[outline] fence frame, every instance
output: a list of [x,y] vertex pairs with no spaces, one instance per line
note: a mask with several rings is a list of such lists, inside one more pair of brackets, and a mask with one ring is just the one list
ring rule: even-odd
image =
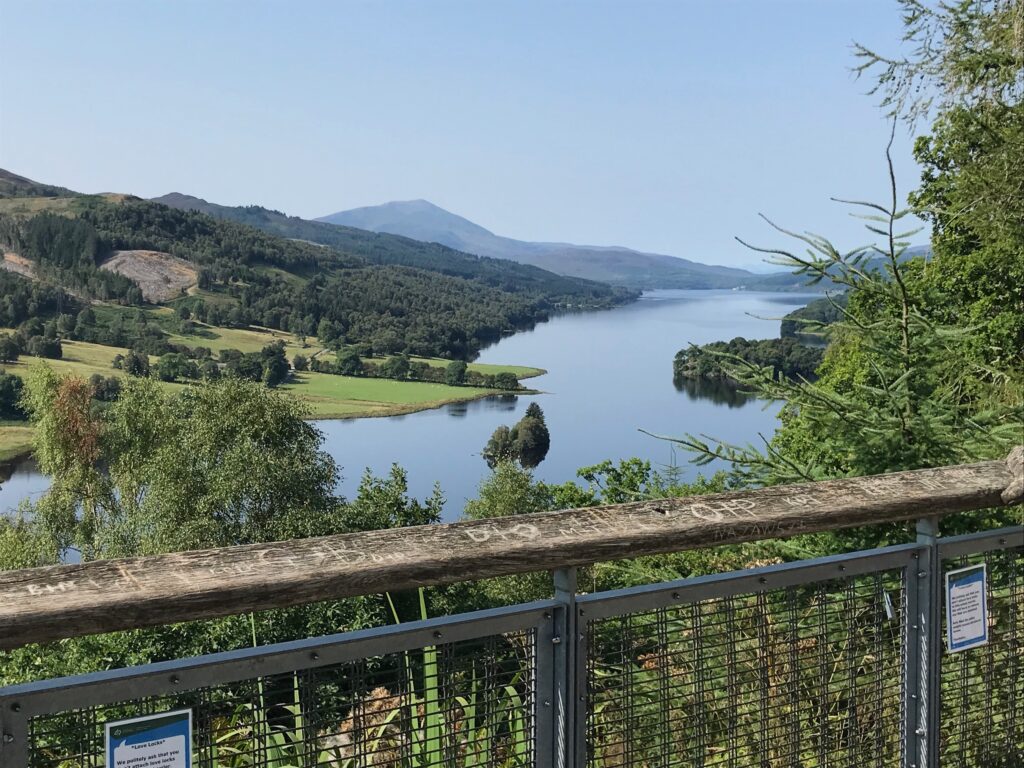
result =
[[940,669],[943,654],[941,581],[943,564],[951,558],[1024,547],[1024,526],[946,538],[937,537],[935,517],[918,522],[918,542],[591,594],[578,595],[575,568],[554,570],[555,599],[209,655],[0,688],[0,724],[2,728],[4,765],[28,766],[28,723],[32,717],[246,680],[259,677],[340,664],[366,658],[524,630],[535,630],[534,752],[538,768],[584,768],[587,763],[587,622],[720,598],[746,595],[901,569],[906,603],[903,654],[904,679],[901,705],[904,719],[903,765],[907,768],[937,768],[938,757]]
[[[363,569],[372,575],[340,594],[369,594],[392,571],[398,584],[423,586],[541,570],[554,552],[564,552],[552,574],[555,599],[198,657],[0,688],[0,765],[16,768],[29,764],[29,720],[35,716],[194,689],[528,629],[534,631],[534,754],[538,768],[583,768],[587,762],[587,622],[714,598],[744,595],[884,571],[902,570],[904,599],[902,712],[904,768],[938,768],[939,751],[944,562],[954,557],[1024,547],[1024,526],[947,538],[939,537],[939,519],[945,513],[1020,503],[1024,446],[1005,463],[995,462],[817,484],[527,516],[514,519],[332,537],[330,543],[293,542],[127,561],[12,571],[0,575],[0,627],[9,616],[17,623],[13,639],[0,638],[0,649],[52,638],[63,605],[76,616],[100,616],[124,597],[117,590],[146,594],[147,583],[135,577],[144,560],[158,570],[171,561],[189,569],[174,574],[187,583],[258,552],[268,556],[265,565],[234,568],[229,574],[257,583],[264,567],[271,569],[285,547],[296,552],[331,550],[335,578]],[[881,548],[586,595],[578,594],[576,566],[605,560],[914,518],[917,522],[916,542]],[[461,535],[480,545],[479,551],[455,553],[473,565],[452,575],[452,559],[437,551],[417,554],[415,562],[393,553],[371,554],[368,546],[397,541],[404,547],[456,540]],[[239,608],[200,608],[192,618],[301,603],[276,593]],[[67,637],[120,628],[119,619],[100,619],[73,626]],[[165,587],[155,582],[149,604],[165,608],[171,601]],[[841,491],[853,497],[836,501],[831,520],[822,505]],[[758,501],[767,505],[765,516],[749,513]],[[167,613],[158,621],[146,618],[138,627],[168,622]],[[304,563],[292,563],[296,574],[312,572]],[[185,609],[177,605],[169,616],[179,618]],[[929,487],[941,504],[928,504]],[[366,541],[367,548],[353,549],[352,541]],[[356,563],[336,556],[359,555]],[[497,556],[490,569],[480,564]],[[338,590],[317,599],[338,597]]]
[[559,604],[549,600],[343,633],[276,644],[24,684],[0,688],[0,721],[3,725],[3,746],[0,763],[4,766],[28,766],[28,726],[30,718],[75,709],[118,703],[141,697],[183,692],[265,676],[326,667],[378,656],[526,630],[535,630],[537,704],[535,714],[536,756],[551,755],[553,742],[550,700],[539,694],[554,687],[550,650],[555,636],[554,611]]

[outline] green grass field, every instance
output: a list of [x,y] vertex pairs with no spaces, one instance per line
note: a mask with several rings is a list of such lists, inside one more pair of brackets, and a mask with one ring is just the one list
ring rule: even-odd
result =
[[5,461],[16,458],[29,452],[31,446],[32,428],[20,422],[6,422],[0,421],[0,461]]
[[[350,377],[311,372],[294,373],[294,378],[279,389],[297,398],[308,406],[311,416],[318,418],[346,418],[397,415],[439,407],[449,403],[467,401],[498,393],[497,390],[475,387],[454,387],[436,383]],[[7,371],[24,376],[32,365],[43,362],[59,373],[88,378],[94,374],[124,376],[122,372],[112,367],[114,356],[127,353],[125,349],[76,341],[63,341],[63,359],[46,361],[26,355],[3,367]],[[172,335],[171,341],[192,346],[207,346],[215,353],[224,348],[234,348],[246,352],[256,352],[275,340],[284,340],[289,358],[300,352],[308,356],[319,352],[332,355],[314,342],[303,347],[293,334],[262,329],[204,328],[203,335]],[[0,461],[29,452],[32,429],[23,424],[0,421]],[[470,368],[488,374],[511,370],[520,379],[542,374],[543,370],[522,366],[508,366],[473,363]],[[450,361],[439,359],[422,359],[432,365],[445,368]],[[161,383],[166,389],[177,390],[190,385],[182,383]],[[165,308],[160,315],[170,313]]]
[[453,387],[441,384],[351,377],[311,372],[296,373],[294,382],[281,386],[282,390],[291,393],[308,404],[316,416],[327,418],[394,415],[437,407],[448,403],[475,399],[497,392],[489,389],[469,387]]
[[96,195],[89,195],[81,197],[20,197],[0,198],[0,213],[21,216],[34,215],[44,210],[58,214],[74,214],[80,211],[89,200],[102,199],[112,202],[119,202],[129,196],[123,194],[111,193]]
[[295,335],[286,332],[255,328],[234,328],[214,327],[197,324],[200,334],[183,335],[171,331],[169,340],[173,344],[182,344],[192,347],[206,347],[217,353],[223,349],[237,349],[245,353],[258,352],[264,347],[276,341],[284,341],[286,354],[290,361],[295,354],[301,353],[309,357],[324,350],[312,339],[307,339],[305,348]]
[[[124,354],[128,351],[120,348],[75,341],[62,341],[63,358],[59,360],[46,360],[30,356],[21,356],[17,362],[5,364],[4,369],[9,372],[24,376],[32,365],[43,362],[59,373],[87,378],[95,374],[106,376],[116,375],[120,376],[125,375],[112,367],[113,358],[118,354]],[[172,388],[179,388],[187,385],[181,384],[163,384]]]
[[[494,375],[503,372],[512,372],[519,380],[543,375],[547,371],[538,368],[523,366],[477,363],[469,363],[468,368],[483,374]],[[411,360],[425,362],[434,367],[445,368],[452,361],[441,358],[428,358],[412,357]]]

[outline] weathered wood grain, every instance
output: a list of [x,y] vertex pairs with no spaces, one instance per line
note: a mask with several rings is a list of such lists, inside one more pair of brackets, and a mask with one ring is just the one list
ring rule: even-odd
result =
[[1000,506],[1020,500],[1021,465],[1019,450],[1008,460],[868,477],[488,520],[367,532],[284,542],[4,572],[0,574],[0,649],[96,633],[215,617],[364,594],[426,586],[733,543]]

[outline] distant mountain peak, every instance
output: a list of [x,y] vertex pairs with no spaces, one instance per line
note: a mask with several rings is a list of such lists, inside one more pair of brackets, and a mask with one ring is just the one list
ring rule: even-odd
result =
[[463,217],[453,213],[425,199],[414,199],[402,201],[393,201],[374,206],[362,207],[321,217],[319,221],[409,237],[429,242],[436,242],[473,253],[473,249],[464,246],[477,240],[485,240],[496,236],[488,230]]
[[408,237],[417,240],[437,243],[480,256],[508,259],[540,267],[567,276],[580,277],[632,287],[715,288],[734,287],[753,280],[755,276],[747,270],[704,264],[668,255],[645,253],[619,246],[593,246],[559,243],[523,241],[497,235],[482,226],[424,199],[417,199],[356,208],[321,217],[318,221]]
[[209,205],[208,201],[195,196],[177,192],[172,192],[159,197],[152,198],[152,201],[166,205],[170,207],[180,208],[182,204],[191,202],[202,205]]

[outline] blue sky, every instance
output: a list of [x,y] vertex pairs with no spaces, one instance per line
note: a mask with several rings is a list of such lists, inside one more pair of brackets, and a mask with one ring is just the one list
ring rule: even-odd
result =
[[[890,126],[850,70],[852,40],[896,50],[901,32],[898,8],[889,0],[503,2],[499,1],[233,2],[226,0],[53,2],[0,0],[0,35],[6,65],[0,70],[0,166],[33,178],[89,192],[118,191],[149,197],[177,190],[224,204],[260,204],[307,218],[395,199],[426,198],[501,234],[526,239],[624,245],[716,263],[747,264],[759,261],[732,239],[735,234],[766,245],[779,242],[755,216],[761,210],[791,228],[819,231],[848,247],[864,244],[862,229],[829,196],[886,199],[884,151]],[[911,156],[912,137],[901,126],[894,146],[902,194],[919,178]]]

